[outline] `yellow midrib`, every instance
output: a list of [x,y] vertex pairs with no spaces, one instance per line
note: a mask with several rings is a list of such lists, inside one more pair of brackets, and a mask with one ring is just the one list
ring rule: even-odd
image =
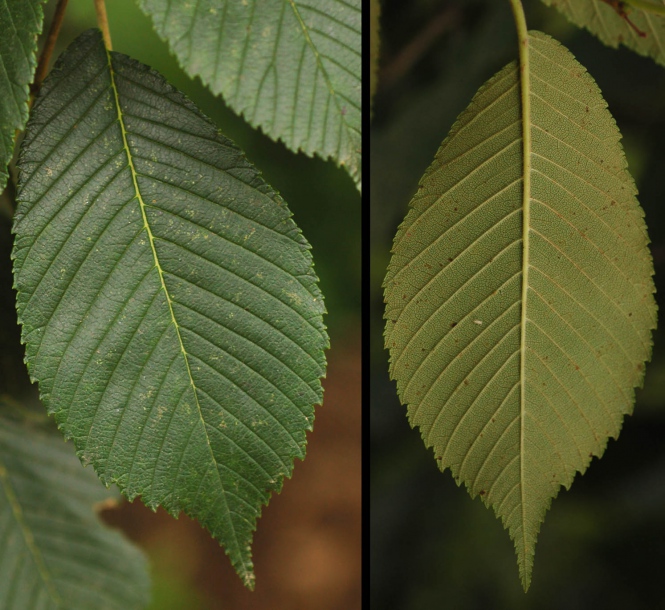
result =
[[[112,91],[113,91],[118,120],[121,130],[123,144],[131,173],[135,191],[154,261],[167,302],[171,318],[185,363],[188,376],[210,454],[212,461],[217,464],[211,445],[198,396],[196,385],[193,378],[188,354],[184,346],[179,325],[176,319],[171,298],[165,282],[163,269],[160,264],[155,245],[155,240],[149,224],[144,203],[138,184],[137,175],[127,138],[127,133],[122,114],[117,87],[115,81],[115,74],[112,63],[111,52],[106,49]],[[233,536],[239,556],[243,557],[240,544],[235,529],[219,472],[215,465],[215,470],[222,492],[222,498],[228,514],[228,520],[233,532]],[[253,571],[246,566],[243,559],[243,564],[246,574],[250,575]]]

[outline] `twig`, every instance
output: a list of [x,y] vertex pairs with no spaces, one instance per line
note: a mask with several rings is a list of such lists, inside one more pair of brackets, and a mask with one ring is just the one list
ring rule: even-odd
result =
[[94,0],[95,8],[97,16],[97,21],[99,29],[102,31],[103,39],[107,50],[112,51],[112,45],[106,9],[104,0]]
[[39,90],[48,70],[49,65],[63,21],[68,0],[59,0],[51,23],[47,39],[42,50],[31,89],[31,98],[30,103]]

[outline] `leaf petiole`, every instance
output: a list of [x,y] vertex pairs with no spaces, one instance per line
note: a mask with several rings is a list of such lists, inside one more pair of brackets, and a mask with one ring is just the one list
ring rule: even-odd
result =
[[94,0],[98,26],[102,33],[105,47],[108,51],[112,51],[112,45],[106,9],[104,0]]

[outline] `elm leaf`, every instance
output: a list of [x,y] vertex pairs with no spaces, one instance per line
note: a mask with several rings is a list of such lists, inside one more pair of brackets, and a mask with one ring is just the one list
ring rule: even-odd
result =
[[643,216],[620,143],[620,133],[595,82],[564,46],[540,32],[530,32],[525,52],[529,62],[510,64],[485,83],[459,118],[424,176],[397,235],[385,283],[386,346],[390,351],[390,370],[412,426],[418,426],[441,469],[450,468],[455,479],[497,513],[514,542],[524,589],[530,584],[536,540],[544,516],[561,486],[569,488],[577,472],[584,472],[593,457],[602,455],[609,437],[618,437],[624,416],[633,410],[634,388],[641,385],[656,322],[652,263]]
[[104,483],[115,483],[130,500],[139,495],[148,507],[162,506],[174,516],[184,510],[218,538],[245,584],[251,588],[254,581],[250,544],[261,507],[292,473],[294,457],[305,457],[306,431],[313,429],[313,405],[321,403],[327,336],[322,319],[324,308],[307,243],[296,226],[287,207],[244,156],[185,96],[167,83],[161,75],[127,56],[105,50],[100,32],[92,30],[81,35],[59,59],[37,98],[22,147],[13,257],[18,312],[30,375],[39,382],[41,397],[84,463],[91,463]]

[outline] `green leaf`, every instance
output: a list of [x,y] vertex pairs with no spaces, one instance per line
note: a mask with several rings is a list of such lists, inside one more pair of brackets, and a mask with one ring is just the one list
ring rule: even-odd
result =
[[[615,48],[622,44],[641,55],[651,57],[659,64],[665,65],[665,0],[642,0],[639,6],[646,6],[647,9],[630,6],[631,2],[623,2],[619,11],[603,0],[542,0],[546,5],[555,7],[573,23],[580,27],[585,28],[595,35],[606,45]],[[647,8],[650,3],[654,9]]]
[[149,580],[146,560],[140,551],[120,534],[102,525],[92,505],[117,498],[115,493],[105,489],[91,470],[82,468],[71,447],[63,442],[62,438],[0,417],[0,584],[0,607],[9,610],[63,609],[72,610],[126,610],[144,608],[149,600]]
[[43,12],[42,5],[45,0],[0,0],[0,187],[0,194],[4,190],[8,177],[7,166],[12,157],[16,131],[24,128],[28,118],[29,84],[32,82],[36,67],[37,37],[43,27]]
[[634,387],[641,384],[656,321],[651,261],[643,216],[619,141],[621,137],[594,80],[562,45],[540,32],[530,32],[526,72],[526,104],[521,103],[518,63],[510,63],[481,88],[467,109],[462,113],[424,176],[397,236],[385,283],[386,311],[386,343],[391,355],[390,369],[411,424],[419,427],[426,446],[432,447],[441,469],[450,468],[455,479],[494,510],[514,540],[523,586],[529,587],[536,538],[548,507],[562,485],[569,488],[577,471],[584,472],[593,457],[602,455],[609,437],[617,438],[624,415],[633,411]]
[[292,471],[294,457],[305,457],[306,431],[312,429],[313,405],[321,402],[327,338],[322,320],[324,308],[307,243],[292,220],[288,208],[241,153],[195,106],[156,72],[124,55],[106,52],[98,30],[83,33],[59,60],[36,102],[21,152],[14,253],[18,309],[29,372],[39,382],[42,399],[84,463],[91,463],[105,484],[116,483],[130,500],[139,495],[151,509],[160,505],[176,516],[183,509],[218,538],[247,586],[254,586],[250,544],[261,507]]
[[272,138],[282,140],[290,149],[332,159],[346,168],[360,189],[361,172],[361,0],[246,0],[208,0],[186,3],[175,0],[139,0],[139,7],[152,18],[157,34],[167,41],[183,68],[192,76],[198,76],[216,94],[221,94],[229,106]]

